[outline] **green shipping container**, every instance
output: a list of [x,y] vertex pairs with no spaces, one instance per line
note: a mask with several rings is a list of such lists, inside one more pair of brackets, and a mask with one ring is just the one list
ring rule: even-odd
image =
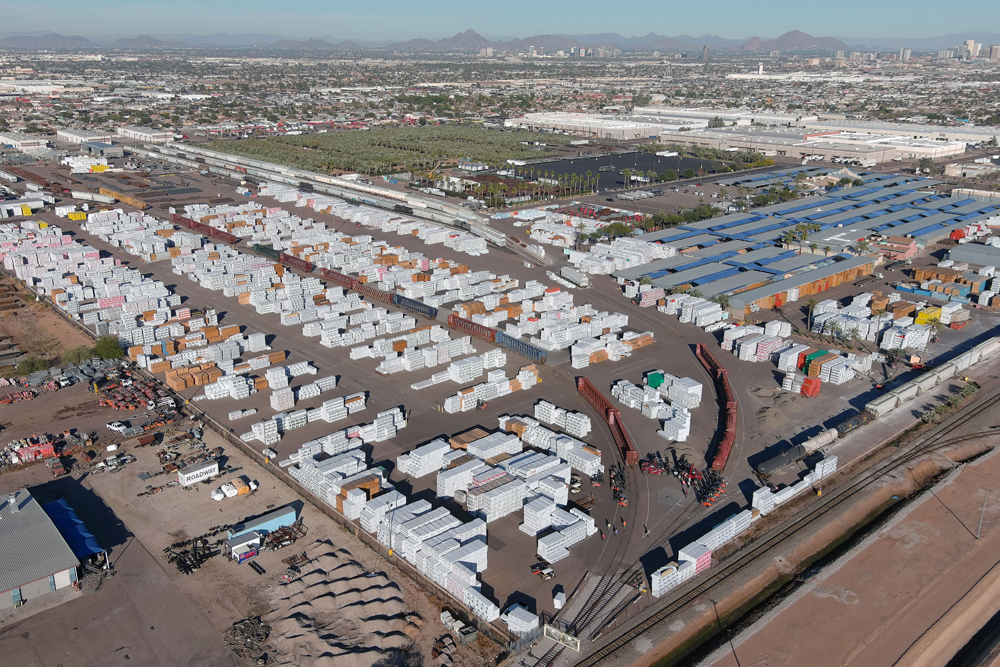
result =
[[664,376],[660,373],[651,373],[647,378],[647,385],[651,387],[656,388],[660,387],[664,381]]
[[806,366],[813,360],[829,353],[825,350],[819,350],[806,356]]

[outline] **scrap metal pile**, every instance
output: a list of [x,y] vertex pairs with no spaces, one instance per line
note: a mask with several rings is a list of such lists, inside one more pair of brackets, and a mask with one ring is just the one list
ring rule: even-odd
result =
[[23,390],[25,391],[14,392],[6,395],[0,398],[0,404],[7,405],[35,399],[35,393],[31,390]]
[[170,547],[166,548],[164,552],[168,554],[168,563],[174,563],[178,570],[185,575],[189,575],[200,569],[201,565],[213,557],[220,554],[221,550],[209,545],[207,540],[197,540],[190,548],[177,551]]
[[154,382],[137,378],[130,379],[126,376],[125,380],[112,380],[106,384],[94,383],[91,388],[100,395],[99,404],[103,407],[107,407],[115,410],[132,411],[143,409],[151,409],[160,401],[168,397],[167,393]]
[[271,627],[263,622],[260,616],[253,616],[234,622],[232,627],[224,633],[224,638],[233,652],[250,663],[256,665],[267,665],[275,662],[270,654],[274,649],[267,642],[271,632]]
[[276,550],[292,544],[306,535],[307,530],[300,520],[293,524],[277,529],[267,534],[266,538],[262,547],[261,551],[270,550]]

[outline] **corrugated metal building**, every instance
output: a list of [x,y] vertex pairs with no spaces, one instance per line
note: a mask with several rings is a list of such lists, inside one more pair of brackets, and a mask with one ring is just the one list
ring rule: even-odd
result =
[[77,568],[80,563],[65,539],[49,516],[27,490],[21,490],[0,498],[0,592],[0,609],[6,609],[28,603],[49,593],[75,584],[77,580]]

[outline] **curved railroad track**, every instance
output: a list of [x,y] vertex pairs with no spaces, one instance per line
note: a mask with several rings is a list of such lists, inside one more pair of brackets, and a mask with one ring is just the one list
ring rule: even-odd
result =
[[609,658],[632,641],[718,585],[747,567],[758,558],[799,531],[821,519],[864,491],[886,474],[930,452],[989,435],[995,435],[997,431],[983,431],[947,439],[943,439],[949,432],[1000,403],[1000,393],[975,403],[940,425],[931,433],[910,444],[899,454],[867,471],[860,474],[852,481],[830,492],[821,504],[801,510],[787,525],[773,529],[771,533],[751,544],[747,551],[714,570],[700,583],[677,599],[663,607],[609,641],[576,663],[576,667],[591,667]]

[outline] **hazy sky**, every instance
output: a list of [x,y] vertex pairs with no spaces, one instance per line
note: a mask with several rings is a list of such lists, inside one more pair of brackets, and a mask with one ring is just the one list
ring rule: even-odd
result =
[[49,30],[71,35],[194,33],[277,33],[300,37],[329,35],[340,38],[378,39],[441,38],[471,28],[482,34],[524,37],[536,34],[567,34],[615,32],[628,36],[656,33],[668,35],[688,34],[694,36],[709,33],[729,38],[774,37],[795,28],[817,36],[878,37],[926,37],[973,30],[1000,31],[1000,0],[966,0],[955,6],[936,0],[764,0],[756,2],[745,0],[629,0],[625,3],[612,0],[505,0],[501,2],[478,2],[474,0],[382,0],[378,2],[327,0],[171,0],[166,2],[105,0],[10,0],[0,3],[0,32]]

